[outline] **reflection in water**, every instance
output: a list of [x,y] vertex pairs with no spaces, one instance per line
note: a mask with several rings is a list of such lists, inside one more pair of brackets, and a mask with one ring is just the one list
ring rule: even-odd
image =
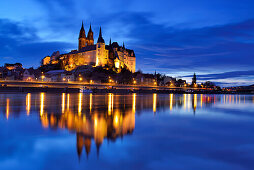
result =
[[93,94],[91,92],[90,96],[90,100],[89,101],[90,105],[89,109],[90,107],[90,113],[92,110],[92,106],[93,98]]
[[28,93],[26,97],[26,108],[27,114],[29,117],[31,105],[31,93]]
[[192,104],[193,108],[194,113],[195,113],[197,106],[197,94],[194,94],[193,97],[193,106]]
[[82,111],[82,101],[83,93],[79,93],[79,97],[78,106],[78,114],[81,115]]
[[113,110],[113,99],[114,95],[111,93],[109,93],[108,96],[108,115],[111,115],[111,113]]
[[131,94],[133,95],[133,97],[132,102],[133,100],[132,106],[132,110],[134,114],[136,111],[136,93]]
[[42,93],[41,92],[40,99],[40,116],[42,116],[44,111],[44,95],[46,94]]
[[[91,151],[92,140],[94,140],[97,150],[97,154],[99,155],[100,146],[102,145],[104,140],[110,141],[114,141],[118,138],[123,138],[124,135],[131,134],[133,133],[135,126],[135,113],[139,114],[139,111],[146,109],[151,111],[160,113],[161,110],[169,109],[173,114],[175,110],[182,109],[186,111],[192,109],[191,113],[197,113],[198,109],[204,109],[208,107],[212,107],[215,103],[222,104],[235,104],[239,105],[243,103],[247,100],[247,97],[236,95],[207,95],[203,94],[199,95],[195,94],[194,95],[188,94],[178,95],[174,94],[157,96],[157,94],[147,95],[139,95],[135,94],[127,95],[115,95],[111,94],[103,95],[92,95],[94,94],[84,95],[82,93],[76,94],[68,94],[62,93],[61,95],[51,94],[40,93],[39,104],[35,100],[31,100],[32,95],[37,96],[37,94],[32,94],[28,93],[24,98],[26,101],[26,112],[28,116],[31,113],[38,113],[43,128],[58,129],[66,129],[76,134],[77,150],[79,157],[82,155],[82,150],[85,149],[87,157]],[[15,98],[6,98],[4,104],[6,111],[6,118],[9,119],[10,115],[11,104],[15,103]],[[254,97],[248,97],[248,101],[254,103]],[[52,101],[52,96],[54,97]]]
[[184,102],[183,100],[184,105],[184,109],[186,109],[186,97],[187,99],[186,94],[182,94],[184,95],[183,99],[184,97]]
[[202,109],[203,99],[203,94],[201,94],[200,97],[200,106]]
[[6,117],[8,121],[9,115],[9,111],[10,113],[9,108],[9,103],[10,101],[8,97],[6,100]]
[[175,95],[171,94],[170,95],[170,110],[174,109],[173,108],[173,96]]
[[64,113],[65,109],[65,93],[62,93],[62,113]]
[[157,94],[155,92],[153,95],[153,111],[155,114],[157,107]]
[[67,94],[67,110],[69,110],[70,104],[70,94]]

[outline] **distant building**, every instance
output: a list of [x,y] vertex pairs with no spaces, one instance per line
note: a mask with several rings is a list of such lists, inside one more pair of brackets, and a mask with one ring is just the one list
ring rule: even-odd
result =
[[13,70],[18,68],[22,68],[22,64],[21,63],[17,63],[13,64],[6,63],[4,67],[9,70]]
[[93,32],[91,26],[86,37],[84,26],[82,22],[79,37],[78,50],[73,50],[68,53],[60,55],[60,52],[53,53],[51,57],[47,56],[42,61],[42,65],[57,64],[61,63],[62,68],[68,71],[75,70],[78,66],[87,65],[96,66],[100,66],[108,68],[113,67],[119,72],[122,68],[126,68],[135,73],[136,61],[135,55],[133,50],[126,49],[124,43],[123,46],[119,46],[117,42],[111,43],[111,39],[109,45],[106,45],[104,40],[102,36],[102,31],[100,27],[99,37],[96,44],[94,44]]
[[23,81],[34,81],[35,80],[35,76],[34,71],[33,69],[25,69],[25,71],[23,73]]
[[195,85],[197,82],[196,74],[194,73],[192,80],[192,85]]

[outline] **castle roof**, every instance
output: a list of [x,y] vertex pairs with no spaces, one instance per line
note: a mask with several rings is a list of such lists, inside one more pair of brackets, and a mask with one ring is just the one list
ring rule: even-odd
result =
[[67,54],[75,54],[84,52],[88,51],[92,51],[96,50],[96,45],[91,45],[89,46],[83,47],[81,50],[77,51],[73,51]]

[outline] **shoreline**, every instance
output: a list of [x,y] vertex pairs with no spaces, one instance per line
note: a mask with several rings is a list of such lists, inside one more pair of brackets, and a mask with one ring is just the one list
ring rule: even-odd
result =
[[[141,94],[151,94],[155,93],[160,94],[228,94],[232,95],[235,94],[250,95],[254,95],[254,93],[248,92],[229,92],[210,90],[199,90],[199,89],[188,92],[181,90],[170,90],[150,89],[115,89],[117,88],[105,89],[107,88],[101,89],[100,89],[95,88],[91,89],[93,94],[105,94],[109,93],[120,94],[130,94],[134,93]],[[53,87],[17,87],[11,86],[3,87],[4,86],[0,87],[0,93],[36,93],[40,92],[51,93],[80,93],[80,89],[78,88],[74,88],[64,87],[66,88],[60,87],[57,88]]]

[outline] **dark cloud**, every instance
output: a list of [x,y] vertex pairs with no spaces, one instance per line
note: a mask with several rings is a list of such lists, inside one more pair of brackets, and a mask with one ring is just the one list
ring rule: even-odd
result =
[[[254,70],[250,70],[248,71],[237,71],[227,72],[215,74],[211,74],[199,75],[198,76],[200,80],[207,80],[222,79],[235,78],[246,77],[250,76],[254,76]],[[189,75],[187,76],[183,76],[186,77],[191,77],[194,75]]]
[[4,19],[0,19],[0,63],[9,63],[20,62],[24,64],[24,66],[39,66],[40,61],[43,57],[52,53],[53,51],[60,50],[64,52],[66,48],[73,47],[73,44],[62,42],[44,42],[38,37],[35,29],[31,27],[28,27],[19,23]]

